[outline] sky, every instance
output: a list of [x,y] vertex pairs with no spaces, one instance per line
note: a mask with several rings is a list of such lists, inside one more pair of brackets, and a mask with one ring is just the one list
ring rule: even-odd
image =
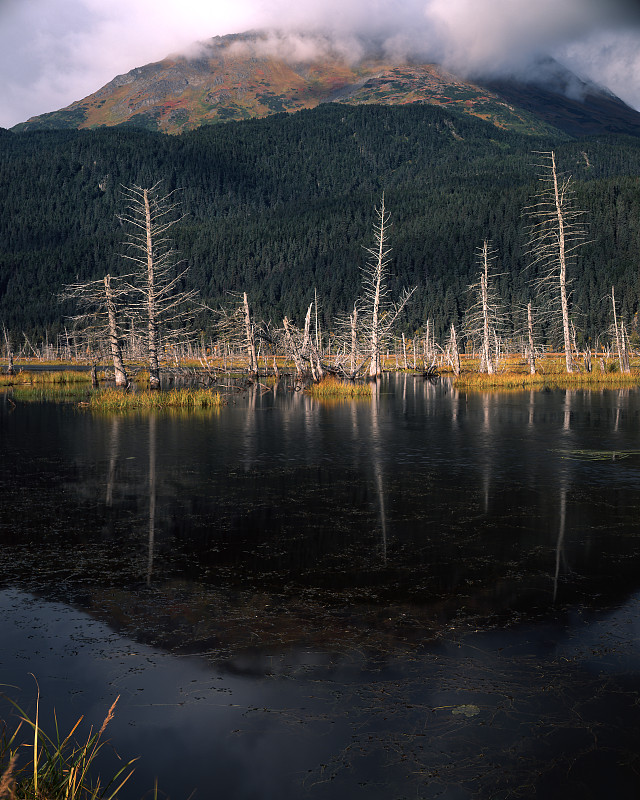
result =
[[0,127],[9,127],[34,115],[56,110],[92,93],[118,75],[173,53],[189,53],[194,43],[214,36],[263,28],[278,28],[297,51],[301,42],[292,32],[300,30],[320,31],[346,53],[356,56],[366,48],[367,41],[377,40],[393,58],[419,57],[441,63],[457,74],[525,77],[534,75],[541,56],[551,55],[582,76],[610,89],[631,106],[640,110],[640,2],[636,0],[231,0],[13,0],[0,0]]

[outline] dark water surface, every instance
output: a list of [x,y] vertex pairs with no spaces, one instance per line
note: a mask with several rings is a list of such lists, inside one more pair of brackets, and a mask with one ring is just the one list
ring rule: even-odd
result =
[[219,412],[113,416],[92,414],[72,404],[10,402],[0,394],[0,682],[17,687],[7,693],[33,711],[37,676],[45,717],[55,707],[63,728],[84,713],[88,724],[99,725],[116,695],[122,695],[109,734],[122,758],[142,757],[123,798],[151,797],[156,776],[161,798],[223,797],[227,800],[382,798],[638,798],[640,790],[640,391],[467,394],[402,375],[389,377],[370,401],[323,403],[284,389],[240,395]]

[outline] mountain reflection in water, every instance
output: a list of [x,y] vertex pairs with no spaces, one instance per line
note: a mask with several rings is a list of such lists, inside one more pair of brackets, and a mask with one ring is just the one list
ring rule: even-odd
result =
[[33,692],[28,673],[37,674],[44,697],[63,717],[85,712],[96,723],[117,692],[123,695],[111,735],[123,756],[142,755],[128,798],[141,797],[158,775],[160,788],[174,798],[210,795],[213,785],[229,798],[341,797],[482,797],[531,796],[638,796],[638,616],[639,394],[637,390],[466,394],[404,374],[385,379],[369,400],[324,403],[288,390],[250,391],[219,412],[99,416],[52,403],[10,405],[0,396],[2,442],[0,540],[2,682],[16,684],[25,705]]

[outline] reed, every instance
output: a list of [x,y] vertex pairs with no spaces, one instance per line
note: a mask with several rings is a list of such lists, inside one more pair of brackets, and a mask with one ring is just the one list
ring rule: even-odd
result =
[[12,376],[5,374],[0,375],[0,385],[12,385],[16,386],[49,384],[47,385],[64,385],[80,383],[91,383],[91,375],[89,371],[79,370],[69,370],[33,371],[21,370]]
[[489,375],[485,373],[463,373],[453,382],[453,386],[458,389],[472,390],[505,389],[516,389],[595,388],[624,388],[638,385],[640,381],[640,376],[636,371],[629,374],[617,372],[599,372],[569,373],[553,370],[539,372],[533,375],[521,372],[506,372]]
[[305,390],[312,396],[318,398],[351,397],[370,397],[372,394],[372,388],[370,383],[344,381],[332,376],[328,376],[318,383],[313,384]]
[[[10,738],[5,732],[0,748],[0,800],[114,800],[118,793],[133,774],[133,759],[119,769],[104,786],[100,778],[91,774],[95,761],[105,742],[103,735],[107,726],[113,717],[118,698],[112,704],[98,732],[90,729],[85,739],[75,739],[83,718],[79,718],[68,734],[61,738],[56,715],[54,711],[54,731],[52,737],[42,730],[39,717],[39,699],[38,695],[35,719],[31,719],[15,702],[7,698],[19,715],[19,723]],[[32,730],[31,743],[19,744],[19,734],[23,728]],[[20,754],[25,751],[29,753],[29,760],[25,765],[19,766]]]
[[0,387],[7,395],[12,402],[55,402],[59,403],[78,402],[87,398],[90,389],[86,386],[76,384],[66,385],[53,385],[49,384],[27,385],[21,386],[14,386],[9,389],[5,387]]
[[148,370],[144,369],[139,369],[133,376],[133,380],[138,384],[143,384],[148,386],[149,384],[150,374]]
[[159,410],[172,408],[193,409],[219,408],[226,403],[221,393],[207,389],[185,388],[166,391],[141,391],[129,393],[114,389],[107,389],[96,392],[90,398],[87,404],[91,410],[105,411],[150,410]]

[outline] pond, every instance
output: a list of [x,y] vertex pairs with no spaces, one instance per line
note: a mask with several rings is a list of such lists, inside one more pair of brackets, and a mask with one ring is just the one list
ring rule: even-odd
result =
[[[55,710],[63,730],[83,714],[87,725],[99,726],[116,695],[121,697],[107,732],[122,759],[140,758],[122,799],[152,798],[156,779],[159,798],[221,797],[232,800],[379,798],[638,797],[640,788],[640,390],[467,393],[400,373],[385,378],[367,400],[321,402],[281,385],[234,394],[225,408],[205,412],[99,415],[71,403],[21,402],[18,396],[0,395],[1,468],[0,556],[0,680],[9,696],[33,712],[38,681],[45,726]],[[117,756],[104,754],[107,773]]]

